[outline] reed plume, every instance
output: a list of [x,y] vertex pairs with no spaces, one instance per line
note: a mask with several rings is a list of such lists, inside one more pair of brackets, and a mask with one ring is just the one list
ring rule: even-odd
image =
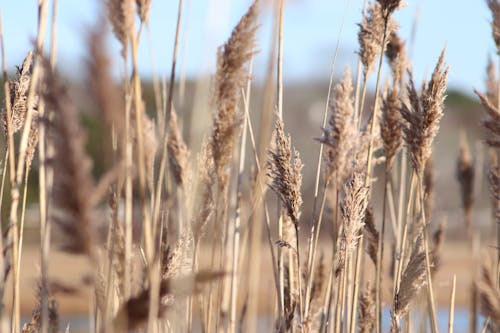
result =
[[170,128],[168,142],[167,146],[170,166],[174,179],[178,186],[182,186],[186,185],[188,179],[189,165],[189,151],[182,137],[181,131],[177,119],[177,115],[175,111],[172,111],[170,119]]
[[54,155],[52,159],[52,167],[57,175],[54,179],[51,201],[55,209],[52,213],[52,218],[63,234],[63,249],[73,253],[91,254],[91,244],[96,239],[94,233],[95,220],[93,211],[95,203],[90,200],[93,194],[94,184],[91,174],[92,163],[85,151],[85,134],[79,123],[77,110],[70,98],[65,85],[56,75],[46,62],[44,79],[47,89],[43,94],[45,105],[54,115],[48,123],[48,138],[54,148]]
[[457,161],[457,167],[456,176],[460,185],[461,193],[462,205],[465,215],[465,221],[468,234],[471,235],[472,229],[472,211],[474,199],[474,180],[475,170],[469,147],[466,140],[465,135],[462,135],[460,142],[460,149]]
[[432,156],[428,159],[425,167],[422,182],[423,180],[424,200],[424,205],[425,215],[428,222],[431,216],[434,209],[435,180],[434,160],[433,160]]
[[382,113],[380,121],[380,135],[382,139],[384,151],[386,159],[387,169],[390,170],[395,156],[401,147],[403,135],[402,130],[402,119],[400,111],[401,105],[400,93],[396,85],[393,85],[388,91],[382,103]]
[[478,281],[476,281],[476,287],[478,292],[480,307],[482,313],[486,318],[490,318],[494,327],[493,326],[493,331],[497,331],[500,327],[500,292],[496,287],[491,270],[487,267],[483,266],[481,270],[481,275]]
[[128,41],[129,37],[133,35],[134,21],[134,4],[133,0],[107,0],[108,12],[109,21],[110,21],[115,35],[122,47],[121,54],[125,58],[127,53],[128,47]]
[[343,230],[338,250],[335,254],[336,267],[335,268],[335,275],[338,276],[343,270],[346,261],[357,247],[360,234],[365,223],[365,216],[368,200],[369,187],[365,186],[365,173],[358,167],[354,167],[354,170],[344,186],[345,197],[341,206],[341,211]]
[[491,147],[500,147],[500,110],[494,105],[492,100],[485,95],[481,93],[474,89],[475,94],[478,96],[483,107],[487,113],[489,117],[483,120],[482,124],[488,131],[489,135],[485,142]]
[[[33,52],[31,51],[27,53],[21,67],[17,67],[17,71],[15,79],[9,80],[9,85],[11,112],[12,129],[14,133],[18,132],[24,125],[28,106],[27,105],[28,91],[30,86],[33,67]],[[2,113],[2,124],[4,129],[4,133],[7,133],[7,126],[6,122],[7,120],[5,106]],[[36,97],[33,107],[36,112],[38,103],[38,97]]]
[[489,57],[486,69],[486,78],[485,82],[486,90],[486,95],[493,105],[498,105],[498,81],[496,76],[497,70],[495,65],[491,57]]
[[394,297],[393,309],[391,321],[391,332],[400,332],[399,323],[400,318],[408,312],[410,302],[414,299],[420,290],[426,283],[426,272],[425,253],[422,244],[423,240],[421,234],[413,245],[409,260],[402,275],[399,287]]
[[431,259],[431,273],[434,274],[440,269],[442,261],[440,253],[444,238],[445,223],[442,221],[432,235],[432,249],[430,253]]
[[396,31],[392,31],[389,36],[389,39],[385,53],[387,59],[391,68],[393,79],[394,84],[397,84],[402,78],[407,69],[408,65],[408,60],[407,60],[405,43],[399,36]]
[[358,333],[372,333],[375,327],[376,320],[375,315],[376,315],[375,294],[375,290],[372,285],[368,282],[365,287],[364,291],[360,297],[359,311],[358,315],[359,327]]
[[432,150],[431,146],[439,128],[439,124],[443,114],[445,96],[449,67],[443,68],[444,63],[445,49],[441,54],[434,70],[430,81],[424,84],[420,96],[415,86],[411,72],[407,86],[409,102],[407,101],[402,103],[401,114],[407,124],[403,129],[405,141],[409,151],[411,164],[418,176],[422,176],[426,164],[431,155]]
[[136,0],[137,13],[141,21],[141,22],[146,24],[149,22],[149,18],[150,8],[152,0]]
[[125,111],[123,92],[118,88],[111,75],[112,63],[107,50],[105,41],[106,35],[106,24],[101,24],[98,28],[91,30],[87,38],[87,43],[89,50],[86,61],[87,79],[87,83],[93,99],[108,125],[113,128],[119,138],[122,136],[125,129],[124,115]]
[[203,142],[202,149],[198,157],[198,187],[197,192],[198,199],[195,207],[197,207],[195,216],[193,218],[191,222],[191,228],[196,246],[204,234],[206,226],[213,214],[215,206],[213,188],[216,182],[216,178],[214,164],[211,151],[211,145],[206,142]]
[[[384,40],[387,44],[387,36],[397,29],[397,25],[394,21],[391,16],[392,11],[400,5],[398,4],[393,8],[393,3],[397,3],[400,1],[377,1],[370,4],[367,10],[367,13],[363,15],[362,21],[359,25],[358,40],[360,48],[359,53],[361,61],[363,65],[363,74],[366,79],[373,71],[376,61],[380,54],[382,49],[386,47],[386,45],[382,45]],[[388,10],[394,8],[390,11]]]
[[495,43],[497,49],[497,53],[500,54],[500,3],[496,0],[486,0],[486,2],[490,10],[492,17],[491,25],[492,31],[492,36]]
[[213,125],[210,143],[217,175],[219,189],[224,189],[228,181],[228,164],[232,155],[234,143],[241,123],[241,115],[237,112],[241,91],[247,80],[247,72],[244,65],[248,63],[254,53],[255,39],[257,27],[258,6],[258,2],[255,1],[233,30],[229,40],[219,50],[217,58],[217,69],[215,77],[215,83],[214,102],[216,111],[213,117]]
[[329,106],[330,114],[328,122],[328,127],[323,129],[323,137],[316,139],[322,143],[326,146],[324,162],[326,163],[325,177],[328,181],[334,176],[341,181],[345,179],[345,175],[348,171],[347,164],[350,151],[353,145],[352,136],[355,130],[354,117],[354,112],[353,89],[349,67],[346,67],[343,81],[335,86],[334,92],[335,96],[331,101]]
[[368,205],[365,215],[364,222],[365,220],[364,229],[364,234],[366,242],[366,250],[370,258],[375,266],[378,266],[378,261],[377,256],[379,245],[379,238],[380,236],[378,231],[375,226],[373,207],[370,205]]
[[287,214],[297,229],[300,216],[302,201],[300,190],[302,181],[301,170],[303,166],[298,153],[295,149],[292,149],[290,136],[286,137],[284,131],[283,122],[278,116],[275,125],[275,140],[273,149],[269,150],[268,167],[269,187],[277,194],[286,210]]
[[[36,306],[33,310],[31,318],[29,322],[24,325],[21,332],[24,333],[38,333],[42,331],[42,314],[41,285],[38,289],[38,294]],[[59,333],[59,317],[58,304],[53,295],[48,295],[48,318],[47,333]]]

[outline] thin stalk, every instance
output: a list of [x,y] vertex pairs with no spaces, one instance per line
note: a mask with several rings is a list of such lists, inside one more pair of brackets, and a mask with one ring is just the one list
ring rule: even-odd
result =
[[[11,332],[20,332],[20,303],[19,270],[18,253],[19,249],[18,210],[20,195],[20,187],[22,182],[25,169],[27,149],[30,130],[34,112],[33,108],[37,83],[40,76],[41,66],[39,57],[37,55],[35,62],[30,83],[27,100],[27,109],[24,126],[19,147],[19,157],[16,172],[11,177],[11,200],[12,198],[9,220],[12,227],[12,247],[13,291],[13,304]],[[43,45],[45,34],[45,28],[47,13],[47,0],[40,0],[38,8],[37,51],[43,50]],[[7,116],[7,122],[11,121],[10,116]],[[15,160],[12,157],[11,164]],[[10,148],[14,149],[13,144]],[[9,108],[7,112],[9,115]]]
[[389,170],[386,164],[385,172],[383,201],[382,212],[382,220],[381,229],[378,246],[379,250],[377,254],[376,279],[376,288],[375,286],[376,294],[376,327],[377,333],[381,333],[382,300],[381,298],[382,292],[382,276],[384,252],[384,246],[385,244],[384,239],[385,233],[386,205],[388,188],[389,176]]
[[409,194],[407,205],[406,216],[404,223],[402,234],[399,238],[402,238],[400,245],[399,243],[398,253],[396,256],[396,277],[394,281],[394,294],[396,294],[399,289],[399,286],[401,277],[405,251],[407,235],[409,220],[411,216],[411,210],[413,206],[413,198],[415,190],[416,182],[416,178],[414,173],[412,173],[410,185]]
[[[267,203],[264,199],[263,203],[267,235],[267,238],[271,253],[274,279],[277,292],[279,296],[280,288],[278,276],[277,259],[273,249],[274,249],[274,245],[272,239],[270,223],[270,217]],[[255,162],[258,174],[261,174],[262,170],[261,169],[253,128],[251,120],[249,114],[248,110],[245,110],[245,116],[247,120],[248,130],[249,135],[252,148],[254,155]],[[280,301],[278,302],[279,318],[280,324],[283,317],[283,313],[284,304]],[[265,189],[261,186],[260,187],[260,191],[263,197],[265,193]],[[259,182],[256,186],[261,185]]]
[[[246,152],[247,134],[247,117],[244,115],[243,125],[243,129],[241,141],[237,183],[236,196],[237,203],[236,204],[234,228],[232,256],[232,267],[231,280],[230,319],[229,332],[231,333],[235,332],[236,318],[237,294],[239,268],[238,266],[240,242],[241,224],[241,194]],[[250,98],[251,90],[251,82],[250,78],[247,82],[246,91],[244,95],[244,110],[245,115],[249,113]],[[252,75],[253,63],[253,58],[251,58],[249,66],[249,79]]]
[[450,311],[449,316],[448,333],[453,333],[454,319],[455,300],[456,286],[456,274],[454,274],[452,282],[452,289],[450,299]]
[[[354,286],[360,285],[361,265],[362,260],[364,252],[363,249],[364,237],[361,237],[358,244],[355,268],[354,282]],[[359,291],[359,287],[354,289],[352,300],[352,306],[351,315],[350,328],[349,332],[354,333],[356,325],[356,312],[358,301]]]
[[183,0],[179,0],[178,5],[177,20],[176,27],[173,50],[170,77],[168,87],[168,92],[166,101],[164,118],[163,143],[161,160],[160,165],[160,171],[158,176],[157,185],[155,196],[155,201],[153,213],[153,221],[157,220],[159,216],[161,201],[163,184],[168,156],[168,151],[167,147],[168,143],[168,135],[171,111],[172,111],[175,79],[178,50],[181,22],[182,18]]
[[359,110],[357,110],[357,128],[360,129],[363,115],[363,111],[364,109],[366,96],[367,90],[367,79],[368,79],[366,75],[364,75],[363,78],[361,94],[359,105]]
[[[44,121],[40,121],[38,130],[39,138],[38,144],[39,164],[39,202],[40,224],[40,259],[41,281],[41,333],[48,333],[49,317],[48,294],[48,262],[50,247],[50,222],[48,219],[48,195],[52,186],[50,179],[47,178],[50,168],[46,163],[47,152],[46,149],[46,130]],[[51,37],[50,54],[50,63],[53,70],[57,60],[57,28],[56,30],[58,0],[53,0],[52,5]],[[45,109],[42,102],[39,106],[39,115],[40,119],[44,119],[46,115]]]
[[[316,171],[314,193],[312,219],[312,224],[311,233],[309,241],[309,248],[307,262],[307,269],[305,305],[303,317],[306,321],[307,320],[309,308],[309,301],[313,278],[314,280],[314,264],[317,246],[317,241],[320,232],[322,219],[322,208],[320,212],[320,216],[316,221],[316,215],[317,203],[319,192],[319,187],[322,161],[323,157],[324,144],[320,142],[318,157],[316,167]],[[328,113],[333,87],[334,75],[334,71],[340,46],[341,35],[344,27],[347,9],[349,4],[349,0],[346,0],[346,4],[337,39],[331,66],[327,97],[323,114],[322,128],[326,127]],[[323,192],[323,203],[325,200],[325,190],[327,186],[325,185]]]
[[420,175],[419,180],[420,185],[419,186],[420,200],[422,221],[424,228],[423,232],[424,234],[424,246],[425,254],[427,283],[428,297],[431,326],[433,333],[437,333],[438,331],[436,313],[436,308],[434,299],[432,279],[431,272],[431,266],[429,254],[428,228],[426,220],[425,207],[424,189],[423,180]]

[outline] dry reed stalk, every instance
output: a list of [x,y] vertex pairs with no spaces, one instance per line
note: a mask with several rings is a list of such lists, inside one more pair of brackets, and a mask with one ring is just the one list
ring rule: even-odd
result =
[[[243,131],[241,139],[240,146],[238,169],[238,175],[236,193],[236,205],[234,223],[233,241],[232,248],[232,268],[230,288],[230,299],[229,332],[234,333],[236,329],[236,314],[238,286],[238,280],[240,272],[239,265],[240,256],[241,212],[242,185],[245,162],[248,124],[248,119],[246,116],[249,112],[250,105],[251,85],[251,80],[248,80],[246,90],[244,94],[244,112]],[[251,77],[253,72],[253,58],[252,58],[249,65],[248,76]]]
[[[376,319],[377,323],[376,328],[378,333],[381,333],[381,292],[384,250],[385,244],[384,240],[385,236],[386,220],[386,207],[387,199],[392,197],[391,180],[390,174],[395,157],[401,148],[402,144],[402,118],[400,113],[401,103],[401,91],[399,87],[403,79],[407,64],[405,46],[404,42],[400,40],[396,32],[394,31],[390,34],[388,46],[385,53],[391,67],[393,80],[392,87],[385,92],[382,102],[382,113],[380,121],[380,136],[383,142],[385,161],[384,186],[382,217],[380,244],[378,247],[381,251],[376,254],[380,258],[376,266],[376,302],[377,314]],[[394,205],[393,200],[391,199],[388,204]]]
[[48,138],[53,146],[55,154],[52,160],[52,167],[58,175],[54,180],[51,202],[56,209],[52,214],[52,219],[60,229],[64,236],[62,247],[68,252],[87,254],[93,260],[92,243],[96,241],[93,229],[95,225],[93,214],[93,203],[89,199],[92,195],[94,186],[91,174],[91,161],[85,151],[85,134],[79,123],[78,113],[69,96],[66,87],[45,62],[45,73],[44,78],[47,89],[42,95],[47,108],[54,112],[54,117],[48,123]]
[[449,68],[444,68],[444,63],[445,49],[440,56],[429,83],[425,83],[420,94],[416,90],[411,73],[407,87],[409,103],[403,102],[401,112],[403,117],[408,124],[404,129],[404,137],[410,156],[410,161],[419,182],[421,211],[423,211],[422,217],[424,220],[424,243],[426,259],[427,279],[428,300],[430,307],[431,320],[433,331],[437,333],[437,325],[435,315],[435,308],[433,296],[428,243],[428,235],[426,223],[425,209],[424,182],[423,176],[425,167],[431,155],[431,151],[432,143],[436,135],[439,128],[439,123],[443,115],[443,108]]
[[[267,154],[267,150],[270,142],[273,128],[273,111],[275,107],[275,99],[276,83],[275,85],[277,43],[279,26],[279,1],[275,1],[273,9],[273,25],[271,38],[269,44],[265,76],[264,93],[260,109],[258,143],[254,138],[250,119],[247,113],[249,132],[254,154],[255,166],[257,173],[254,189],[262,189],[258,192],[252,191],[256,197],[260,197],[267,189],[266,180],[265,166]],[[252,225],[250,237],[250,253],[253,253],[252,260],[248,260],[248,280],[247,284],[249,292],[253,297],[248,297],[248,305],[246,325],[244,329],[250,332],[256,330],[259,298],[257,290],[258,284],[253,281],[258,281],[260,275],[261,251],[261,241],[265,226],[267,240],[273,261],[273,268],[276,268],[276,264],[273,241],[271,234],[271,226],[270,217],[267,210],[267,203],[264,201],[262,206],[257,206],[251,219],[250,225]],[[275,283],[277,286],[277,294],[281,296],[277,270],[272,269],[275,276]],[[283,311],[282,300],[280,296],[278,299],[278,312],[281,321]],[[260,222],[263,215],[266,222],[264,226]]]
[[[217,221],[225,221],[228,207],[222,203],[227,200],[228,188],[231,172],[231,163],[235,142],[240,132],[242,116],[237,107],[241,97],[241,92],[247,81],[247,72],[246,65],[251,59],[255,51],[258,11],[259,1],[254,1],[235,27],[226,43],[218,49],[217,60],[217,66],[213,99],[215,110],[212,121],[212,128],[209,141],[211,148],[217,179],[216,206],[215,212]],[[219,251],[221,260],[224,256],[224,241],[226,237],[226,223],[218,223],[215,225],[221,229]],[[221,289],[217,283],[217,298],[222,296]],[[218,309],[215,323],[217,329],[219,320]],[[214,239],[213,245],[214,249],[218,239]],[[212,294],[211,292],[208,300],[211,304]],[[217,301],[216,308],[222,303]]]
[[[156,190],[154,198],[153,220],[156,226],[160,213],[160,204],[161,202],[163,185],[166,169],[168,150],[168,142],[169,136],[168,136],[170,121],[171,111],[173,107],[173,100],[176,70],[178,46],[182,16],[183,4],[183,0],[179,0],[178,5],[177,18],[173,50],[170,78],[168,89],[168,94],[164,98],[165,105],[163,106],[164,110],[164,114],[157,111],[158,120],[161,126],[162,141],[162,152]],[[148,0],[142,1],[145,5],[148,1]],[[156,228],[154,228],[154,232],[156,235]],[[164,87],[165,88],[164,93],[166,90],[166,83]],[[155,97],[159,93],[155,92]],[[159,90],[155,88],[155,91]]]
[[[320,158],[323,158],[325,166],[324,177],[323,197],[317,221],[312,228],[307,262],[308,274],[306,277],[306,291],[305,296],[307,300],[310,296],[311,288],[311,282],[314,278],[314,263],[324,209],[327,197],[327,191],[332,183],[334,188],[338,188],[340,183],[342,183],[346,177],[348,160],[348,156],[353,146],[351,137],[355,130],[353,100],[352,93],[353,91],[350,72],[348,67],[346,67],[342,83],[336,85],[334,89],[334,97],[331,101],[329,96],[327,109],[331,112],[328,121],[328,128],[325,124],[322,129],[323,133],[322,137],[317,139],[320,143]],[[309,307],[307,302],[304,311],[304,317],[307,322]],[[319,163],[316,179],[319,183],[320,164]],[[326,153],[324,157],[322,155],[324,146],[326,146]],[[313,224],[317,214],[313,211]],[[316,210],[316,205],[317,193],[313,205]],[[324,123],[326,123],[326,112],[325,119]]]
[[426,258],[422,243],[423,241],[422,236],[419,236],[413,245],[409,260],[402,275],[400,284],[394,296],[393,304],[393,308],[391,316],[391,332],[400,332],[401,330],[399,322],[402,317],[408,312],[410,303],[416,296],[419,291],[426,283]]
[[[12,260],[14,257],[11,253],[13,250],[13,243],[17,236],[16,231],[16,226],[11,224],[10,221],[6,231],[7,233],[7,244],[3,245],[3,237],[0,236],[2,256],[1,254],[2,273],[0,281],[0,296],[4,296],[6,281],[11,270]],[[7,163],[8,163],[10,179],[10,185],[15,184],[15,159],[14,137],[12,121],[12,111],[10,98],[5,99],[6,120],[6,127],[7,145],[6,157],[4,160],[4,177],[7,170]],[[11,96],[7,72],[7,67],[5,59],[5,50],[3,32],[1,17],[0,18],[0,42],[2,61],[3,91],[5,96]],[[3,306],[1,306],[0,310],[3,310]],[[2,180],[2,186],[5,184]]]
[[122,49],[121,54],[124,59],[126,58],[128,50],[128,42],[129,36],[133,34],[134,26],[134,5],[133,0],[107,0],[108,12],[109,21],[110,21],[115,35],[118,40],[121,44]]
[[459,156],[457,160],[457,167],[456,176],[461,188],[462,207],[465,215],[465,223],[469,237],[472,237],[472,212],[474,200],[474,178],[475,172],[474,163],[472,159],[470,151],[465,134],[461,134]]
[[[322,202],[318,218],[316,217],[318,194],[319,196],[319,190],[320,178],[322,167],[324,145],[321,143],[319,148],[317,164],[316,165],[316,172],[314,190],[313,208],[312,213],[312,220],[313,224],[311,228],[311,233],[309,241],[307,264],[307,276],[305,277],[306,287],[305,285],[306,292],[306,301],[310,296],[312,285],[314,278],[314,264],[317,245],[317,239],[320,233],[324,208],[323,209],[324,203]],[[346,14],[344,12],[337,39],[334,53],[331,65],[329,82],[326,101],[323,115],[322,128],[326,128],[328,116],[333,89],[334,72],[342,34],[344,26]],[[306,302],[304,310],[304,317],[307,322],[308,320],[309,304]],[[323,202],[326,200],[325,196],[327,188],[326,183],[323,189]],[[350,1],[346,1],[346,5],[345,10],[347,10]]]
[[[11,205],[10,209],[9,222],[13,226],[12,233],[13,247],[12,256],[14,277],[13,280],[13,313],[11,325],[11,332],[18,332],[20,323],[20,297],[19,276],[20,264],[18,261],[19,255],[18,251],[20,248],[18,226],[18,211],[20,195],[20,188],[25,170],[25,165],[28,161],[28,149],[29,145],[33,119],[36,117],[34,107],[36,101],[36,97],[41,70],[40,59],[37,58],[34,65],[29,86],[26,102],[27,109],[24,126],[19,144],[17,166],[14,167],[14,147],[9,147],[12,149],[11,156],[12,169],[16,168],[15,175],[11,175]],[[46,26],[48,1],[42,0],[38,2],[38,20],[36,48],[40,53],[43,49]],[[11,113],[10,104],[6,112]],[[9,137],[9,143],[13,143],[12,137]],[[10,116],[8,116],[7,121],[11,121]],[[5,95],[10,96],[10,93]]]
[[[292,152],[291,140],[290,136],[286,137],[284,131],[282,118],[278,116],[275,121],[274,146],[269,152],[268,167],[269,187],[275,192],[279,199],[286,214],[293,224],[295,231],[295,244],[293,244],[297,261],[297,276],[299,292],[298,291],[299,318],[302,314],[302,297],[301,278],[299,272],[300,265],[299,232],[299,221],[301,212],[302,198],[300,193],[302,180],[301,170],[303,166],[298,153],[294,148]],[[280,238],[283,233],[281,222],[278,226],[278,234]],[[280,215],[280,221],[286,218],[281,213]]]
[[[280,284],[278,275],[277,260],[274,250],[274,246],[271,233],[271,225],[268,207],[265,199],[263,202],[263,208],[269,248],[271,252],[271,257],[273,273],[277,296],[281,295]],[[256,170],[257,168],[257,176],[264,173],[261,171],[259,155],[252,124],[248,110],[245,110],[245,114],[248,127],[248,131],[250,140],[254,155]],[[281,300],[277,300],[280,328],[283,324],[282,321],[284,312],[283,308],[284,306]],[[262,186],[257,177],[254,186],[256,188],[260,187],[260,192],[256,195],[263,198],[267,187]],[[248,326],[246,327],[251,327],[252,323],[252,320],[247,320]],[[252,299],[256,299],[258,297],[248,298],[249,304]],[[252,263],[256,261],[254,255],[252,258]],[[258,240],[259,248],[260,250],[260,237]],[[257,202],[257,199],[252,199],[252,202]],[[251,248],[252,250],[254,244],[252,242]],[[255,212],[251,215],[257,215]],[[253,253],[255,252],[249,251]]]

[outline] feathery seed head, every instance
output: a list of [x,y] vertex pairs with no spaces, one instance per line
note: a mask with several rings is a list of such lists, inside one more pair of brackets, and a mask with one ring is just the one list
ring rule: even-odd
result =
[[149,16],[150,8],[152,0],[136,0],[137,12],[142,23],[146,23],[147,24],[149,20]]
[[393,77],[393,81],[395,84],[400,81],[400,80],[406,71],[408,65],[408,61],[406,55],[405,43],[398,35],[396,31],[392,31],[389,37],[389,41],[387,45],[387,48],[385,53],[390,65],[392,71]]
[[486,0],[486,2],[490,10],[492,17],[491,25],[492,31],[492,36],[494,41],[497,48],[497,53],[500,54],[500,2],[497,0]]
[[385,95],[382,104],[382,112],[380,122],[380,135],[382,139],[386,158],[387,168],[390,169],[393,161],[401,146],[403,134],[402,131],[402,119],[400,111],[401,107],[401,98],[397,86],[393,86]]
[[108,12],[108,16],[112,26],[114,34],[123,47],[121,53],[124,58],[127,54],[128,44],[128,40],[130,36],[132,36],[134,28],[134,5],[133,0],[107,0]]
[[296,227],[298,226],[302,201],[300,190],[302,181],[301,171],[303,166],[298,153],[295,149],[292,149],[290,136],[286,137],[284,131],[283,122],[278,116],[275,125],[275,141],[273,149],[269,150],[268,165],[268,169],[267,173],[270,180],[269,186],[279,197],[283,204],[286,210],[288,215]]
[[409,82],[407,86],[408,94],[408,101],[402,102],[401,115],[407,123],[403,130],[405,142],[409,149],[411,162],[413,167],[417,174],[421,176],[424,170],[427,161],[430,157],[432,143],[438,131],[440,121],[443,115],[444,102],[449,68],[443,69],[444,63],[444,49],[440,56],[430,81],[423,86],[420,96],[415,86],[411,72],[409,72]]
[[172,111],[170,121],[170,128],[168,142],[167,146],[170,165],[173,175],[177,185],[182,186],[186,184],[187,178],[189,158],[189,151],[182,137],[181,131],[177,119],[177,115],[175,111]]
[[342,83],[337,84],[334,91],[335,96],[332,100],[329,106],[330,110],[330,115],[327,128],[323,129],[323,136],[317,140],[326,145],[325,157],[326,171],[326,178],[330,178],[337,172],[337,179],[343,179],[347,169],[348,156],[353,144],[352,138],[355,128],[353,117],[354,112],[353,99],[353,89],[351,80],[350,69],[346,67]]
[[[380,54],[382,49],[386,47],[388,40],[387,36],[397,29],[397,25],[390,15],[383,11],[381,2],[377,1],[370,4],[367,10],[367,13],[363,15],[362,23],[358,24],[360,30],[358,31],[359,52],[360,58],[363,65],[363,73],[366,79],[372,72],[376,61]],[[390,0],[388,1],[381,1],[384,2],[393,2]]]
[[215,91],[214,102],[216,110],[213,120],[213,127],[211,137],[211,148],[215,164],[219,185],[221,189],[227,185],[228,179],[228,163],[232,154],[235,139],[237,135],[241,122],[241,115],[237,113],[237,107],[240,97],[240,92],[247,78],[245,65],[251,58],[254,53],[255,39],[257,27],[257,21],[258,11],[257,2],[254,2],[245,15],[241,18],[239,22],[232,32],[231,36],[224,46],[219,49],[217,63],[217,69],[215,79]]

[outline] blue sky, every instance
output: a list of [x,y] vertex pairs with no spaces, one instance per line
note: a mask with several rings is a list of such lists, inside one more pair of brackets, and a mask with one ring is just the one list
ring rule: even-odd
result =
[[[470,92],[472,87],[482,88],[486,62],[489,55],[496,56],[489,24],[490,16],[484,1],[460,0],[414,0],[396,14],[396,19],[401,23],[400,34],[409,40],[415,16],[418,12],[418,24],[412,59],[416,78],[422,78],[431,71],[442,48],[447,45],[447,62],[451,66],[450,86]],[[340,73],[345,65],[356,66],[357,35],[357,24],[361,19],[362,0],[289,0],[286,6],[284,40],[284,79],[289,82],[328,78],[331,60],[342,20],[346,20],[341,39],[341,50],[336,69]],[[184,15],[181,46],[181,66],[189,76],[194,77],[200,73],[210,74],[214,71],[216,49],[229,35],[232,28],[249,5],[250,0],[184,0]],[[85,31],[99,18],[100,0],[59,0],[58,13],[58,57],[60,66],[69,74],[77,77],[81,75],[82,59],[85,54]],[[151,35],[144,34],[141,42],[140,69],[143,75],[151,75],[155,62],[160,74],[169,74],[177,8],[177,0],[153,0],[151,12]],[[6,60],[10,67],[21,62],[36,32],[36,0],[2,0],[0,4],[6,46]],[[262,77],[265,70],[271,35],[271,11],[268,5],[262,14],[259,35],[259,54],[256,60],[256,78]],[[111,52],[119,54],[119,45],[110,37]]]

